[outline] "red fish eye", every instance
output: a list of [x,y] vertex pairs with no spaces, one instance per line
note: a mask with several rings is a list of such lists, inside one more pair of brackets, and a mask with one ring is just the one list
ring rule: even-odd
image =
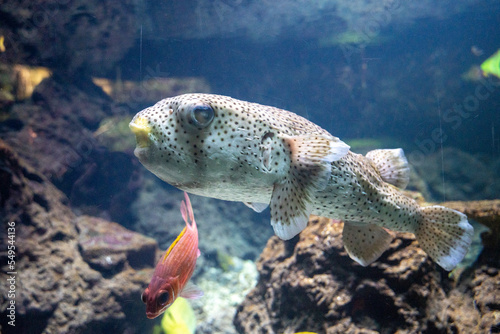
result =
[[141,295],[141,299],[143,303],[146,303],[147,301],[147,291],[144,291]]
[[166,292],[163,292],[157,296],[157,303],[160,303],[158,304],[163,305],[167,303],[169,299],[169,293],[165,291]]

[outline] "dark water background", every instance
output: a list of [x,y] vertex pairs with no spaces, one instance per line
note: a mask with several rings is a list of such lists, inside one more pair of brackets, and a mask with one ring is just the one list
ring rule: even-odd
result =
[[[447,138],[442,144],[473,153],[479,152],[498,156],[500,149],[499,139],[500,127],[500,96],[498,86],[476,105],[470,100],[470,113],[461,122],[452,117],[443,121],[443,115],[455,104],[463,104],[468,95],[473,95],[480,83],[464,81],[461,77],[471,66],[478,65],[500,47],[500,35],[495,28],[499,25],[500,13],[479,7],[474,11],[453,16],[444,20],[419,19],[411,27],[387,26],[379,33],[389,38],[377,45],[366,45],[362,53],[359,46],[348,46],[352,52],[345,52],[339,45],[321,47],[317,41],[307,37],[263,42],[242,38],[212,38],[200,40],[163,39],[143,34],[141,53],[140,40],[121,62],[124,77],[139,80],[146,68],[157,70],[164,75],[205,77],[210,84],[214,93],[279,107],[299,113],[342,139],[380,137],[390,137],[410,150],[418,150],[420,142],[431,139],[434,128],[440,127]],[[473,46],[480,48],[484,54],[478,57],[471,52]],[[435,153],[437,147],[423,153]],[[361,68],[364,61],[367,65],[366,71]]]
[[[74,227],[77,217],[89,226],[97,216],[111,237],[124,232],[110,222],[155,239],[161,249],[166,249],[184,226],[178,210],[183,193],[153,176],[133,155],[134,136],[126,126],[135,114],[156,101],[143,101],[128,95],[132,102],[115,101],[93,83],[92,78],[103,78],[115,83],[131,82],[144,91],[147,80],[165,78],[176,80],[193,77],[206,81],[209,92],[282,108],[300,114],[350,144],[354,152],[362,153],[375,148],[404,148],[412,168],[410,190],[420,191],[427,201],[498,199],[500,195],[500,78],[467,78],[463,75],[500,49],[500,4],[499,0],[422,2],[382,1],[352,1],[351,13],[341,12],[342,1],[324,1],[325,10],[318,10],[320,2],[286,0],[263,2],[249,0],[181,1],[101,1],[61,0],[49,3],[25,0],[17,4],[0,1],[0,37],[5,36],[6,52],[0,52],[0,93],[11,84],[4,81],[4,73],[16,65],[47,67],[53,72],[26,99],[0,99],[0,139],[45,178],[28,174],[27,189],[0,188],[0,195],[14,200],[11,206],[0,207],[0,212],[19,224],[19,240],[27,245],[18,260],[24,267],[21,279],[26,287],[36,287],[33,296],[20,292],[17,305],[25,305],[18,321],[32,332],[54,322],[56,311],[64,314],[61,324],[71,324],[81,332],[138,332],[155,324],[145,318],[140,296],[151,276],[126,281],[114,306],[97,309],[87,290],[77,291],[73,287],[87,274],[101,283],[88,288],[107,296],[113,275],[122,274],[120,267],[92,269],[82,257],[82,232]],[[199,226],[201,255],[194,279],[215,285],[212,299],[197,303],[197,312],[205,317],[213,307],[236,296],[242,299],[236,271],[225,281],[219,278],[234,259],[256,261],[273,233],[268,211],[258,215],[242,204],[192,196],[194,211]],[[203,318],[198,323],[203,333],[235,331],[232,321],[235,305],[220,311],[221,318]],[[98,133],[105,119],[118,123],[117,115],[125,126],[112,140],[123,141],[119,149],[110,148],[102,138],[113,131]],[[82,265],[84,272],[67,279],[59,276],[65,270],[51,266],[61,262],[58,247],[71,251],[66,259],[70,270]],[[349,31],[349,23],[366,40],[355,43],[333,42],[343,32]],[[25,171],[0,161],[0,182]],[[140,276],[143,269],[151,271],[154,255],[149,254],[149,262],[130,271]],[[32,195],[32,183],[41,189],[57,189],[63,192],[62,199],[51,190]],[[69,225],[73,230],[67,237],[71,245],[62,237]],[[382,11],[395,2],[401,9]],[[483,248],[478,236],[475,240],[477,253]],[[223,294],[226,287],[233,288],[229,297]],[[49,212],[47,220],[37,212]],[[64,279],[65,287],[53,286]],[[104,244],[104,254],[113,246]],[[291,319],[302,314],[284,314]],[[113,295],[102,300],[115,302]],[[3,312],[0,325],[6,326]],[[423,307],[419,298],[415,307]]]

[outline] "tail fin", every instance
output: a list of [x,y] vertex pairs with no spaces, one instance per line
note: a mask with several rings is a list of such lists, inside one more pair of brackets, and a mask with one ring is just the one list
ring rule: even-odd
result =
[[181,201],[181,208],[180,208],[182,216],[187,226],[189,226],[195,224],[194,215],[191,203],[187,193],[185,191],[184,193],[185,201]]
[[417,228],[415,234],[419,243],[424,251],[437,263],[443,268],[448,271],[452,270],[464,257],[469,249],[473,235],[473,227],[468,223],[467,216],[455,210],[440,206],[430,206],[420,208],[423,217],[422,221]]

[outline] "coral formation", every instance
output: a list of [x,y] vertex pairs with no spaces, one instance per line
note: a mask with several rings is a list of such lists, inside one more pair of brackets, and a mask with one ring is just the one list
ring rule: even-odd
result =
[[196,277],[198,286],[205,292],[204,297],[198,300],[193,300],[192,304],[197,315],[198,322],[197,333],[202,333],[235,334],[236,332],[232,323],[238,305],[244,300],[245,296],[257,283],[258,274],[256,266],[254,262],[249,260],[245,260],[232,256],[230,261],[232,264],[226,271],[220,268],[212,267],[207,268],[200,274]]
[[324,218],[312,217],[307,228],[297,237],[285,243],[276,237],[270,239],[257,264],[260,278],[256,288],[250,292],[239,308],[234,323],[240,333],[274,333],[308,331],[323,333],[343,333],[350,332],[369,333],[376,332],[399,333],[446,332],[483,333],[498,327],[499,304],[491,300],[498,296],[499,290],[497,283],[500,278],[498,258],[484,251],[479,261],[470,269],[467,277],[460,280],[457,285],[440,269],[436,267],[419,247],[413,235],[399,232],[389,248],[379,260],[367,267],[362,267],[350,259],[343,248],[341,233],[343,225],[340,221],[334,221]]
[[[4,221],[15,222],[15,254],[16,285],[16,333],[33,333],[37,332],[52,333],[89,333],[104,332],[110,328],[119,332],[129,332],[150,330],[151,324],[144,320],[142,303],[139,296],[151,277],[156,247],[155,241],[125,229],[113,223],[90,217],[77,217],[67,205],[68,199],[41,174],[17,156],[4,142],[0,141],[0,178],[2,186],[0,190],[0,215]],[[0,301],[1,309],[0,326],[5,334],[14,328],[7,325],[6,308],[9,302],[7,282],[6,253],[1,253],[1,288]],[[7,249],[7,233],[1,233],[0,248]],[[113,259],[107,261],[107,254]],[[105,265],[101,263],[103,255]]]

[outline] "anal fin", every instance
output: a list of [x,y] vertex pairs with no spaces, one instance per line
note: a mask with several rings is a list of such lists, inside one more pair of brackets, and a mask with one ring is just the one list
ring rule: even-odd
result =
[[254,210],[254,211],[259,213],[265,210],[268,206],[269,205],[265,203],[247,202],[243,202],[246,206]]
[[369,151],[366,156],[375,166],[379,172],[383,180],[401,189],[405,189],[409,182],[410,172],[408,162],[402,149],[398,148],[399,149],[380,149]]
[[376,225],[370,224],[359,225],[355,223],[351,223],[345,222],[343,232],[343,242],[346,250],[350,257],[361,265],[366,266],[378,259],[381,255],[389,246],[393,238],[385,229]]

